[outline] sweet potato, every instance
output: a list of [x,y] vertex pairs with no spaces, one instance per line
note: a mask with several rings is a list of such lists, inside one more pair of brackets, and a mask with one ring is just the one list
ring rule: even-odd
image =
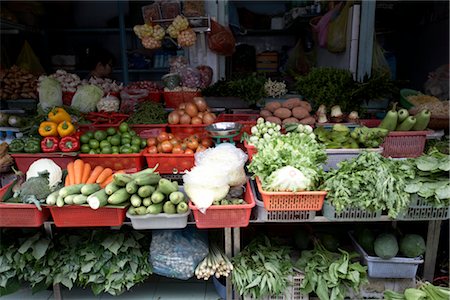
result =
[[278,109],[274,111],[274,116],[275,116],[281,119],[285,119],[291,117],[292,115],[292,111],[286,108],[278,108]]
[[266,121],[273,123],[275,123],[281,125],[282,123],[281,119],[277,117],[271,116],[272,117],[268,117],[267,116]]
[[272,113],[270,111],[263,109],[262,111],[261,109],[260,115],[261,117],[266,118],[272,116]]
[[287,118],[282,121],[282,124],[297,123],[299,123],[299,120],[298,119],[294,117],[289,117],[291,118]]
[[309,117],[304,118],[299,121],[301,124],[306,125],[314,125],[316,121],[314,117],[309,116]]
[[309,114],[308,110],[304,107],[298,106],[300,107],[294,107],[292,110],[292,115],[299,120],[300,120],[309,116]]
[[298,107],[302,101],[298,98],[290,98],[288,99],[282,103],[282,107],[293,110],[292,109],[295,107]]
[[276,110],[281,107],[281,103],[279,102],[269,102],[269,104],[268,102],[264,108],[264,110],[267,110],[273,113]]
[[312,110],[312,108],[309,102],[305,101],[300,101],[300,106],[306,108],[308,112],[311,112]]

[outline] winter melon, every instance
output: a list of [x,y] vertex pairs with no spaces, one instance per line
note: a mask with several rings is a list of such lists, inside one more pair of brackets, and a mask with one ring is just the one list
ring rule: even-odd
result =
[[321,241],[326,249],[332,252],[336,252],[338,249],[339,245],[339,241],[336,237],[335,235],[330,234],[326,233],[328,234],[323,234],[321,238]]
[[364,228],[360,230],[359,230],[357,234],[357,240],[358,242],[366,252],[371,253],[373,253],[375,236],[374,235],[368,228]]
[[375,254],[381,258],[385,259],[389,259],[396,256],[399,250],[398,243],[396,237],[392,234],[384,233],[379,235],[378,236],[374,242],[374,250]]
[[419,256],[425,253],[426,247],[424,239],[419,235],[415,234],[406,234],[400,241],[400,252],[407,257],[412,258]]
[[297,249],[303,250],[307,249],[310,243],[310,237],[308,233],[303,229],[301,228],[299,228],[295,230],[294,235],[294,239],[295,245],[299,248]]

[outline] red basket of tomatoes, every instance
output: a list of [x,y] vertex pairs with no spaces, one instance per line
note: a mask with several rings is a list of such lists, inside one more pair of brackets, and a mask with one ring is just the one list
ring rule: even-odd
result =
[[153,167],[158,164],[157,172],[164,174],[168,174],[184,172],[191,169],[194,165],[194,154],[205,150],[213,145],[213,142],[211,138],[202,138],[195,134],[185,138],[181,138],[173,134],[165,132],[161,132],[157,137],[152,137],[147,139],[147,143],[148,147],[144,150],[143,154],[149,167]]

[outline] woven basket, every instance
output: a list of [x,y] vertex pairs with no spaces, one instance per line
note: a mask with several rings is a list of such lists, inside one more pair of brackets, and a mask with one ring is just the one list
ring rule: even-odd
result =
[[428,128],[435,130],[442,130],[440,129],[448,130],[449,128],[449,118],[443,118],[435,117],[431,117],[428,126]]

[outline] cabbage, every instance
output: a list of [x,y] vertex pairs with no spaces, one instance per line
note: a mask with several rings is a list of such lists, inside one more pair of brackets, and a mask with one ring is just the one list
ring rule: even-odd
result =
[[103,90],[98,87],[99,86],[93,85],[83,85],[78,88],[77,91],[73,97],[71,106],[76,109],[80,111],[85,113],[95,111],[97,103],[99,102],[103,95]]
[[266,189],[270,191],[293,192],[297,192],[307,190],[312,186],[312,181],[303,173],[298,169],[291,166],[288,166],[280,168],[267,177],[267,182]]
[[58,166],[53,160],[44,158],[46,159],[38,159],[32,163],[27,171],[26,176],[26,181],[33,177],[38,177],[40,173],[44,172],[48,172],[48,176],[49,188],[54,189],[62,180],[62,172],[61,167]]
[[55,79],[45,76],[40,82],[38,87],[39,99],[40,106],[44,110],[57,106],[62,106],[62,91],[61,84]]

